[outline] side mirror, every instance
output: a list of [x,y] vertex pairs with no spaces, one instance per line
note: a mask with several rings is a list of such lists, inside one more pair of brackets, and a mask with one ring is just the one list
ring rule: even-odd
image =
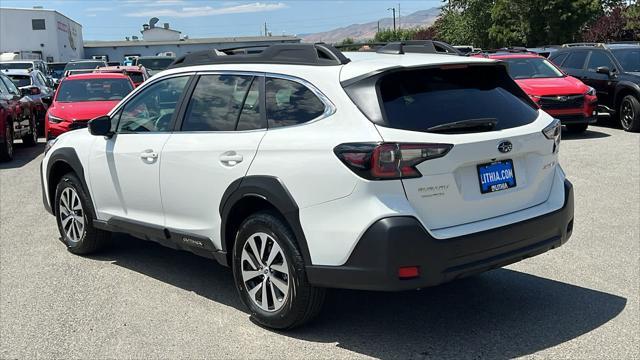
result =
[[48,106],[51,106],[53,100],[53,96],[49,96],[47,97],[43,97],[42,96],[41,101]]
[[112,137],[114,133],[111,130],[111,119],[108,115],[97,117],[89,121],[88,126],[89,130],[92,135],[99,136]]
[[610,77],[611,73],[611,72],[609,68],[605,66],[601,66],[596,69],[596,71],[597,73],[609,75]]

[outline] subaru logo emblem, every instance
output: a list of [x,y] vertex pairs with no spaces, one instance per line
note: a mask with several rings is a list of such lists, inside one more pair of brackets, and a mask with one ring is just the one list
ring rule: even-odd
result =
[[502,153],[507,153],[511,151],[513,147],[512,143],[509,141],[502,141],[498,146],[498,150]]
[[568,96],[558,96],[557,99],[559,101],[564,102],[568,100]]

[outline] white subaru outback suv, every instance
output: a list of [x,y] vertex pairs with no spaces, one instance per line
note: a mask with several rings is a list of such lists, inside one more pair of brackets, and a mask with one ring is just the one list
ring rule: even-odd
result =
[[573,224],[573,190],[558,162],[560,123],[538,108],[509,77],[504,64],[494,60],[428,53],[428,43],[393,43],[373,54],[353,54],[354,62],[333,47],[323,44],[277,44],[256,53],[249,51],[211,51],[188,54],[129,94],[106,116],[91,120],[87,129],[69,132],[48,145],[41,169],[44,206],[56,217],[62,241],[74,254],[88,254],[107,244],[111,232],[120,232],[205,256],[231,267],[240,297],[257,323],[281,329],[302,325],[320,311],[326,287],[394,291],[427,287],[513,263],[560,246],[570,238]]

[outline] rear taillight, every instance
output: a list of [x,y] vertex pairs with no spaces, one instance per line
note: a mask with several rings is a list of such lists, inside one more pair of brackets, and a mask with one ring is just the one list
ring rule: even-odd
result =
[[394,143],[348,143],[339,145],[334,149],[335,153],[344,164],[358,175],[368,180],[382,180],[420,177],[421,175],[416,166],[424,161],[445,156],[454,145],[446,144]]
[[552,152],[555,153],[559,151],[559,149],[561,138],[561,123],[559,119],[554,119],[551,123],[542,130],[544,136],[548,139],[554,141],[553,146]]

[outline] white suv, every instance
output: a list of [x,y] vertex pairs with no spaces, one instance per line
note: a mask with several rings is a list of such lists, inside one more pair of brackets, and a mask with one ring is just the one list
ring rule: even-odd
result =
[[414,54],[423,44],[389,44],[378,53],[352,54],[353,62],[335,48],[322,44],[278,44],[258,53],[213,51],[187,55],[128,95],[106,116],[94,119],[86,129],[69,132],[48,145],[42,168],[44,204],[57,218],[61,239],[72,253],[87,254],[105,245],[111,232],[122,232],[208,257],[232,267],[238,292],[256,321],[271,328],[291,328],[309,320],[320,310],[326,287],[392,291],[426,287],[506,265],[562,245],[571,235],[573,220],[573,191],[558,163],[560,123],[538,108],[509,77],[504,64],[493,60],[436,54]]

